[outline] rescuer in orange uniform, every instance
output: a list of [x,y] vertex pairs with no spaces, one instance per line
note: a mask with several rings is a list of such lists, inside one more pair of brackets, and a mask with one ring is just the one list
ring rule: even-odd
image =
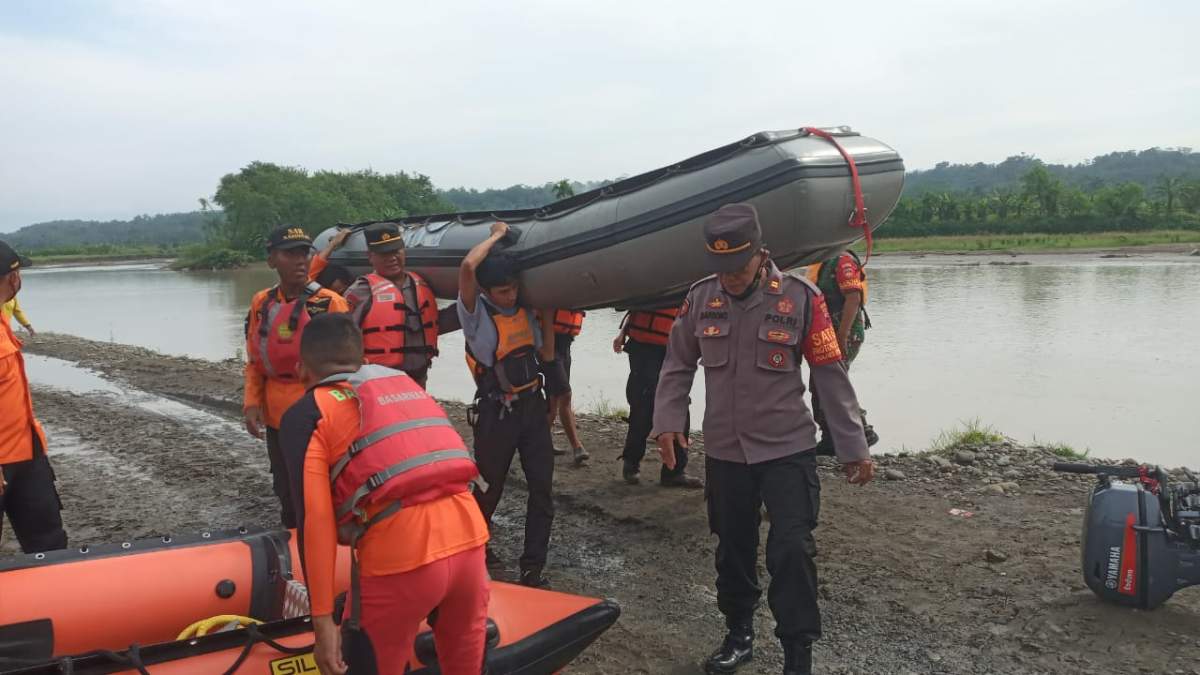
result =
[[284,225],[270,232],[267,245],[268,265],[278,273],[279,284],[259,292],[253,298],[246,320],[246,354],[243,413],[245,425],[251,435],[266,438],[274,490],[281,503],[281,521],[285,527],[296,527],[296,520],[279,446],[279,425],[284,412],[304,394],[304,387],[299,378],[300,343],[303,330],[313,316],[329,312],[346,312],[350,309],[342,297],[307,280],[312,240],[301,228]]
[[[299,520],[298,532],[316,639],[314,654],[321,673],[341,675],[349,667],[354,674],[406,672],[421,621],[436,611],[436,621],[431,619],[440,671],[449,675],[478,675],[483,667],[489,587],[484,548],[488,538],[487,526],[468,486],[479,475],[468,449],[438,404],[404,372],[375,365],[363,365],[363,342],[355,321],[346,315],[316,316],[304,333],[301,346],[301,378],[308,392],[284,415],[281,439]],[[340,634],[333,618],[337,543],[353,545],[357,569]]]
[[[61,503],[54,484],[54,474],[46,454],[46,439],[40,424],[35,418],[21,350],[22,343],[12,332],[7,320],[0,323],[0,517],[7,515],[23,552],[34,553],[65,548],[68,540],[60,517]],[[28,259],[18,255],[7,243],[0,241],[0,305],[15,298],[22,285],[20,269],[30,264]]]

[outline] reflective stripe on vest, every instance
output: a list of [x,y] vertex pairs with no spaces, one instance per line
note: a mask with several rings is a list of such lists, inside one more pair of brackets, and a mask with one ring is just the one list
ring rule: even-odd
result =
[[[259,322],[257,358],[267,376],[272,379],[294,381],[298,376],[293,366],[299,361],[299,338],[297,334],[307,322],[305,307],[309,299],[320,291],[321,286],[311,281],[304,288],[299,296],[291,301],[282,303],[278,301],[279,287],[275,286],[268,291],[267,296],[259,310]],[[284,310],[288,310],[287,321],[287,328],[289,335],[284,343],[279,333],[283,325],[276,325],[280,315]],[[291,368],[280,367],[288,364],[274,362],[271,355],[273,345],[277,347],[276,351],[284,351],[287,358],[276,360],[287,361]],[[287,350],[277,349],[283,344],[288,344]]]
[[626,321],[626,333],[632,339],[641,343],[662,346],[667,345],[669,336],[677,314],[678,309],[668,310],[636,311],[628,313]]
[[581,311],[560,310],[555,311],[554,322],[554,332],[558,334],[573,336],[577,336],[580,334],[585,313]]
[[[360,321],[364,342],[364,352],[367,362],[399,368],[405,366],[405,354],[422,354],[425,358],[421,368],[427,367],[430,359],[437,354],[438,311],[436,298],[427,284],[419,276],[406,271],[408,282],[399,287],[389,280],[373,273],[364,276],[369,286],[368,309],[362,315]],[[410,363],[410,369],[419,367],[416,363]]]
[[382,486],[389,480],[406,472],[432,463],[455,459],[462,459],[473,460],[471,453],[465,449],[435,451],[409,459],[393,465],[382,471],[371,475],[367,482],[361,486],[346,500],[337,507],[336,518],[340,520],[354,511],[362,499],[375,490]]
[[[345,453],[329,470],[337,520],[341,523],[353,516],[360,525],[381,519],[382,510],[368,521],[367,515],[373,504],[390,510],[392,502],[417,503],[461,492],[479,475],[470,453],[440,406],[404,372],[376,365],[365,365],[356,372],[338,374],[325,379],[318,386],[345,383],[353,387],[361,421],[360,432]],[[319,409],[325,399],[317,392]]]

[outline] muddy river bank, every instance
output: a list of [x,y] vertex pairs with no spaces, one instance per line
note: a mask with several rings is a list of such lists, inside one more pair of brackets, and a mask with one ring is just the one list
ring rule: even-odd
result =
[[[1089,482],[1049,472],[1050,451],[1007,441],[974,448],[975,460],[962,464],[919,454],[880,457],[880,481],[862,489],[850,488],[826,463],[818,543],[826,637],[817,646],[818,673],[1200,673],[1200,590],[1185,590],[1155,612],[1139,612],[1103,605],[1084,587],[1079,570],[1079,526]],[[277,515],[263,445],[239,427],[241,364],[166,356],[145,349],[44,333],[27,343],[37,415],[46,423],[72,544],[96,543],[195,530],[276,523]],[[583,415],[580,429],[593,460],[581,469],[560,457],[555,477],[557,507],[548,573],[557,590],[616,599],[623,608],[622,619],[574,664],[574,673],[693,673],[721,635],[722,624],[715,605],[713,550],[700,491],[664,490],[651,482],[632,487],[620,481],[618,456],[626,428],[620,419]],[[515,578],[524,498],[517,468],[498,517],[497,548],[509,566],[496,576]],[[757,622],[760,648],[747,672],[779,672],[781,657],[764,600]],[[462,435],[470,439],[462,404],[445,404]],[[649,453],[642,476],[657,474],[655,453]],[[974,512],[970,519],[951,515],[951,508]],[[7,534],[0,552],[12,553],[13,541]]]

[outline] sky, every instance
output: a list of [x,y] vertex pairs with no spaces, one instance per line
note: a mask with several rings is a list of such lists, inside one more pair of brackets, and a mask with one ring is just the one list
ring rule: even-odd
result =
[[109,219],[196,209],[198,198],[212,196],[220,177],[257,160],[313,169],[407,171],[429,175],[438,187],[488,187],[609,178],[657,168],[761,130],[842,124],[896,147],[912,170],[940,162],[995,162],[1023,151],[1051,162],[1078,162],[1109,151],[1200,145],[1200,3],[1195,0],[907,0],[737,2],[577,1],[327,1],[1,0],[0,5],[0,232],[50,219]]

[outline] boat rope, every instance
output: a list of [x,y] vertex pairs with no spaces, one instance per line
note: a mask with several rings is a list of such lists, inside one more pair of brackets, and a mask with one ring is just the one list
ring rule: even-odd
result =
[[805,127],[800,130],[807,134],[821,138],[833,145],[843,157],[849,166],[854,198],[854,209],[848,218],[849,226],[863,229],[866,246],[866,254],[863,263],[864,267],[869,261],[873,247],[872,232],[868,219],[859,175],[855,160],[842,146],[831,133],[815,127]]
[[[98,658],[104,659],[122,668],[135,670],[139,675],[151,675],[143,660],[140,646],[134,642],[124,653],[107,650],[99,650],[78,655],[62,657],[56,661],[61,675],[74,675],[76,662]],[[255,646],[261,643],[283,654],[294,655],[309,653],[313,651],[315,644],[310,644],[294,647],[284,645],[262,634],[258,627],[262,622],[252,619],[247,619],[253,623],[245,624],[246,642],[238,656],[230,667],[224,671],[221,675],[234,675],[246,661]],[[201,637],[203,633],[190,637],[181,637],[180,640]],[[213,617],[217,619],[230,617]],[[247,617],[233,617],[243,619]]]
[[59,660],[59,669],[62,675],[73,675],[75,671],[75,661],[84,657],[93,657],[98,656],[106,659],[122,667],[135,670],[140,675],[150,675],[143,663],[141,658],[139,645],[134,642],[124,654],[108,650],[100,650],[76,657],[66,656]]
[[246,644],[236,660],[222,675],[234,675],[248,657],[256,644],[262,643],[284,654],[294,655],[312,652],[316,643],[298,647],[290,647],[281,644],[261,634],[256,624],[250,624],[244,629],[248,637]]

